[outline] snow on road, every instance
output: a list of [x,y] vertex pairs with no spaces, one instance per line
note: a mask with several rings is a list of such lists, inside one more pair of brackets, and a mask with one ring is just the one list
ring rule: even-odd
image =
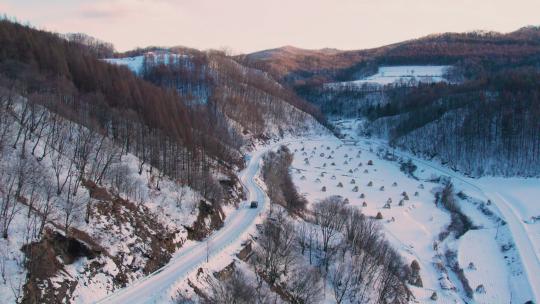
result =
[[[97,303],[153,303],[167,301],[162,296],[171,294],[170,289],[206,262],[208,253],[210,264],[215,257],[224,253],[233,254],[238,249],[246,233],[253,229],[255,220],[267,204],[267,196],[258,184],[256,177],[259,171],[262,157],[266,151],[278,145],[259,149],[252,153],[246,168],[238,175],[248,191],[248,199],[240,205],[239,209],[229,214],[224,223],[224,227],[209,237],[207,241],[191,244],[181,249],[168,264],[145,278],[103,299]],[[259,202],[258,208],[253,209],[249,208],[249,202],[254,200]]]

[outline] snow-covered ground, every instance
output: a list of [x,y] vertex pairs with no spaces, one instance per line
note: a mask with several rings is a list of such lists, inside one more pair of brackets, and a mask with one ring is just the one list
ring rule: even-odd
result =
[[329,87],[352,86],[360,86],[364,84],[383,85],[402,83],[408,83],[412,82],[417,83],[421,82],[425,83],[442,82],[447,80],[444,77],[445,72],[451,66],[441,65],[436,66],[434,65],[421,65],[419,66],[409,65],[403,66],[382,66],[378,68],[378,72],[375,74],[366,78],[352,81],[333,83],[328,84]]
[[131,71],[138,75],[141,73],[144,60],[144,56],[140,55],[142,56],[127,57],[123,58],[119,58],[103,59],[107,62],[113,64],[120,65],[128,67]]
[[156,53],[150,52],[143,55],[130,57],[118,58],[110,58],[103,60],[109,63],[126,66],[133,72],[138,75],[140,75],[142,71],[145,56],[152,59],[155,63],[168,65],[166,64],[177,63],[182,58],[187,57],[184,55],[176,54],[164,52]]
[[[436,260],[433,244],[438,234],[450,221],[449,215],[439,210],[434,204],[433,189],[440,185],[432,183],[426,183],[406,177],[399,169],[397,164],[379,159],[374,153],[350,144],[346,145],[334,136],[317,140],[307,140],[301,143],[290,144],[291,151],[295,151],[293,166],[293,179],[299,190],[311,203],[332,195],[340,195],[348,199],[351,205],[361,207],[364,214],[374,216],[380,211],[384,217],[382,221],[388,239],[410,263],[415,259],[420,263],[424,287],[415,291],[415,296],[420,300],[428,300],[434,290],[440,290],[439,278],[441,277],[434,264]],[[460,300],[459,296],[451,291],[439,291],[439,297],[451,303]],[[406,191],[410,198],[402,208],[397,206],[402,197],[402,191]],[[390,198],[392,200],[391,209],[382,208]],[[367,165],[371,159],[374,165]],[[395,181],[398,186],[392,186]],[[424,189],[419,188],[424,183]],[[362,208],[364,202],[368,205]],[[307,157],[309,163],[304,162]],[[326,186],[326,191],[321,190]],[[418,191],[418,196],[413,195]]]
[[507,178],[485,177],[478,180],[482,187],[490,192],[497,192],[503,199],[511,204],[513,211],[516,215],[523,223],[534,246],[537,257],[540,257],[540,179],[536,178]]
[[468,232],[459,240],[458,255],[458,259],[459,263],[465,271],[465,275],[473,289],[479,286],[483,285],[487,293],[475,292],[475,300],[479,303],[511,303],[509,279],[505,272],[506,267],[503,255],[495,240],[496,230],[492,229],[484,229],[480,230],[472,230]]
[[[340,195],[348,199],[351,204],[361,207],[365,214],[375,216],[379,211],[383,216],[382,223],[388,239],[401,253],[409,263],[415,259],[420,263],[423,288],[411,287],[417,300],[427,303],[433,291],[437,291],[440,303],[469,303],[461,282],[444,257],[448,251],[456,251],[459,265],[473,290],[473,303],[522,303],[537,298],[539,261],[532,246],[538,247],[538,243],[534,236],[540,223],[533,224],[530,216],[540,214],[536,197],[540,197],[539,180],[489,179],[473,180],[451,171],[438,164],[415,158],[408,154],[390,150],[396,157],[411,158],[418,167],[415,173],[418,179],[411,178],[400,171],[398,162],[381,158],[382,150],[390,148],[382,141],[358,137],[355,133],[356,126],[354,121],[341,121],[338,125],[346,135],[343,141],[331,136],[290,143],[289,148],[296,153],[293,164],[293,179],[299,190],[311,203],[331,195]],[[458,200],[461,208],[477,228],[469,231],[459,239],[449,238],[443,242],[439,242],[439,235],[450,224],[450,213],[434,204],[434,194],[442,185],[428,180],[440,176],[451,177],[457,192],[462,191],[470,198]],[[399,206],[405,191],[410,199],[403,201],[403,206]],[[509,225],[499,225],[499,218],[504,219]],[[515,211],[517,217],[508,212],[508,208]],[[391,200],[390,208],[383,207]],[[367,165],[371,159],[374,165]]]

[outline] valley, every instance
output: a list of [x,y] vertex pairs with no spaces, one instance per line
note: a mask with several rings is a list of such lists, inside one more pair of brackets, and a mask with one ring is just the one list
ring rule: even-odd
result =
[[[540,26],[527,26],[508,32],[475,31],[437,33],[366,49],[305,49],[291,46],[241,53],[225,48],[214,49],[156,45],[117,50],[113,44],[82,33],[58,33],[37,27],[0,15],[0,303],[269,304],[408,304],[413,303],[536,304],[540,299]],[[84,18],[108,17],[92,11]],[[171,26],[168,41],[178,29]],[[158,4],[176,6],[174,0]]]
[[[389,241],[410,264],[414,259],[420,263],[422,287],[410,287],[416,300],[428,303],[434,291],[441,303],[470,303],[466,288],[472,288],[475,303],[513,302],[525,302],[536,297],[534,269],[540,265],[536,249],[540,243],[534,238],[538,223],[530,223],[511,211],[517,208],[535,208],[534,201],[502,201],[505,185],[513,179],[472,179],[447,169],[441,164],[420,159],[410,154],[390,148],[384,141],[370,139],[356,134],[357,120],[342,120],[334,122],[345,136],[341,140],[331,135],[315,135],[283,140],[257,148],[250,156],[248,168],[240,176],[248,191],[248,197],[237,210],[228,215],[223,228],[210,237],[210,261],[206,262],[206,241],[180,250],[168,265],[141,281],[104,299],[99,303],[146,303],[174,296],[174,289],[185,285],[184,278],[196,276],[198,267],[219,271],[224,261],[234,261],[241,245],[255,233],[255,224],[261,224],[261,216],[268,217],[270,202],[260,187],[259,166],[263,154],[283,144],[295,153],[291,169],[293,179],[300,193],[310,202],[316,202],[333,195],[341,196],[352,206],[359,207],[364,215],[375,218],[381,212],[380,224]],[[444,181],[451,181],[460,197],[459,206],[475,226],[458,237],[452,235],[441,241],[440,235],[448,229],[451,221],[449,212],[436,204],[435,194],[443,187]],[[518,192],[534,194],[538,189],[539,179],[528,179],[526,188],[521,188]],[[457,255],[456,263],[463,271],[467,287],[457,274],[452,262],[446,258],[450,251]],[[412,176],[400,170],[400,164],[410,159],[418,166]],[[256,210],[248,209],[248,203],[255,200],[263,203]],[[327,293],[325,302],[333,303],[333,297]]]

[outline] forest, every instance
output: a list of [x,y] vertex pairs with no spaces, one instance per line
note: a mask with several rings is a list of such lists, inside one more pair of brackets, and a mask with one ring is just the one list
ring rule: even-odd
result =
[[[88,279],[102,272],[110,290],[120,288],[166,264],[174,252],[188,240],[201,240],[224,224],[224,206],[235,206],[243,193],[236,174],[244,165],[245,147],[256,141],[266,142],[268,138],[308,132],[320,126],[311,114],[325,121],[317,109],[261,71],[243,66],[233,58],[219,51],[199,51],[183,48],[134,50],[133,55],[145,54],[144,73],[137,75],[125,67],[107,63],[102,58],[118,56],[112,45],[83,34],[58,34],[32,28],[4,18],[0,22],[0,209],[1,250],[0,255],[0,287],[8,299],[27,303],[67,301],[83,293]],[[82,257],[89,259],[76,274],[58,271]],[[62,284],[61,290],[46,288],[56,280]],[[170,54],[178,60],[166,64],[162,59]],[[103,284],[100,278],[94,284]]]

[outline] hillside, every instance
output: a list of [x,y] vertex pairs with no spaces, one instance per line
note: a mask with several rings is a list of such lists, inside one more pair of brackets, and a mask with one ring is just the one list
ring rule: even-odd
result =
[[82,33],[57,34],[0,18],[0,303],[180,303],[184,304],[357,303],[405,304],[412,303],[535,303],[540,295],[540,208],[535,200],[540,191],[540,27],[526,27],[510,33],[481,32],[437,34],[367,50],[344,51],[335,49],[306,50],[288,46],[234,57],[222,51],[175,47],[143,47],[120,53],[110,44]]
[[[309,113],[311,106],[261,72],[243,67],[225,55],[191,51],[174,65],[147,63],[141,76],[126,68],[100,59],[108,50],[103,51],[101,43],[83,35],[62,36],[28,27],[6,20],[0,20],[0,174],[0,222],[2,230],[0,258],[2,302],[47,303],[70,302],[85,303],[95,301],[152,273],[168,263],[179,250],[206,237],[223,226],[228,216],[234,212],[245,193],[236,173],[244,166],[244,155],[254,144],[285,135],[300,134],[324,129]],[[173,86],[169,83],[178,77],[182,80]]]
[[465,58],[495,57],[508,60],[533,55],[537,55],[540,48],[540,28],[531,26],[506,34],[491,32],[449,33],[437,34],[371,49],[346,51],[334,50],[329,51],[321,50],[307,50],[290,47],[285,47],[243,55],[238,57],[248,64],[266,70],[279,80],[292,85],[299,85],[313,83],[349,80],[374,73],[377,66],[384,65],[400,65],[415,64],[419,65],[440,64],[453,64]]
[[[284,57],[295,62],[284,65],[288,68],[281,75],[281,81],[292,88],[302,97],[319,107],[324,114],[337,118],[360,118],[365,120],[364,133],[387,139],[396,146],[430,158],[435,158],[457,170],[469,175],[537,176],[540,163],[538,152],[540,148],[538,140],[538,99],[540,64],[540,29],[536,27],[528,27],[506,34],[488,32],[454,33],[438,34],[374,49],[361,51],[346,51],[329,54],[316,53],[323,58],[326,66],[335,65],[332,69],[316,68],[316,64],[305,70],[299,62],[313,60],[311,52],[295,51],[296,56],[286,56],[284,50],[246,56],[273,73],[272,64],[280,65]],[[430,77],[421,77],[421,70],[434,70],[445,65],[445,71],[436,73]],[[417,74],[406,75],[406,68],[418,70]],[[341,58],[352,58],[359,55],[354,63]],[[293,79],[286,75],[304,75]],[[403,73],[394,77],[388,77],[392,73]]]

